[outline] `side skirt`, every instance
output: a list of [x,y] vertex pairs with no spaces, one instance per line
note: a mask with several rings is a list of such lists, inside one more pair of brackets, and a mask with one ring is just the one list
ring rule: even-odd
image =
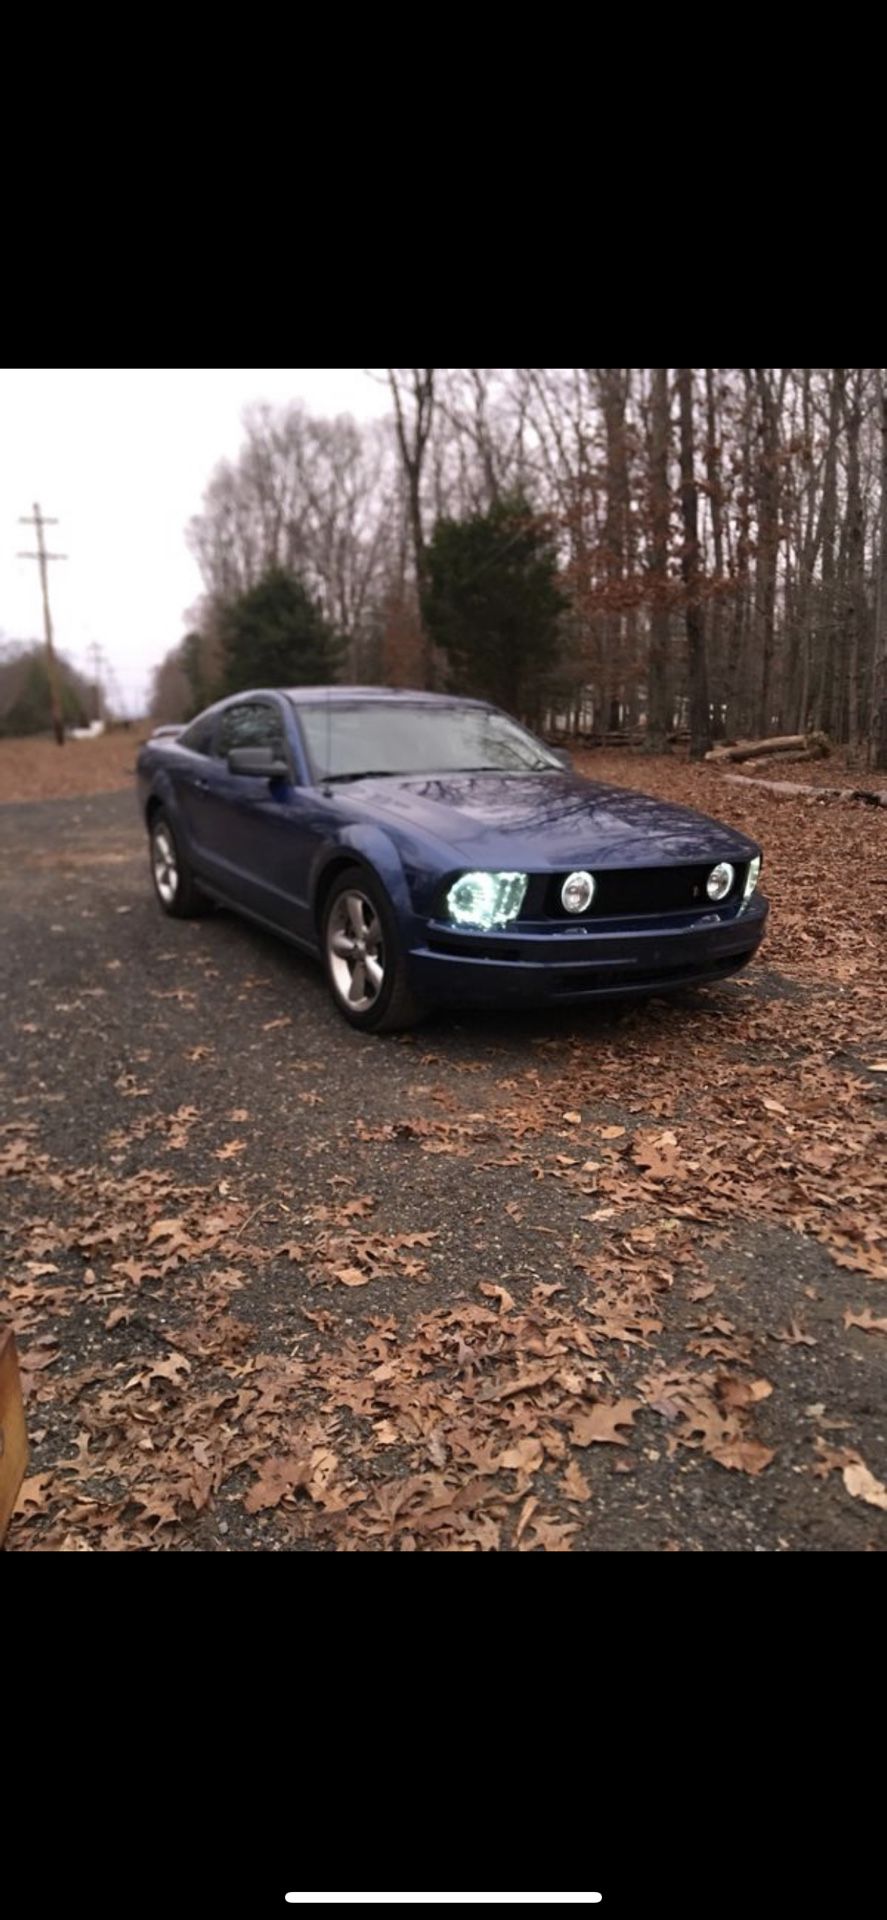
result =
[[292,931],[246,907],[200,877],[195,876],[201,891],[216,904],[255,924],[309,955],[319,963],[321,958],[320,951],[316,943],[306,940]]

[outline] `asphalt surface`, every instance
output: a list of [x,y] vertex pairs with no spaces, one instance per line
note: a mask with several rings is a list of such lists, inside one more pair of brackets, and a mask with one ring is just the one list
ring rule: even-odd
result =
[[[796,1003],[800,989],[762,962],[740,980],[672,1004],[432,1020],[414,1034],[381,1040],[353,1033],[334,1012],[319,967],[227,912],[180,924],[161,916],[150,885],[144,834],[131,793],[0,807],[1,1118],[10,1131],[24,1123],[52,1168],[95,1167],[117,1177],[157,1165],[184,1184],[208,1183],[244,1199],[267,1241],[268,1257],[236,1304],[260,1351],[281,1347],[321,1300],[334,1338],[354,1336],[373,1314],[398,1316],[478,1296],[480,1282],[504,1285],[521,1301],[541,1282],[583,1291],[568,1254],[578,1232],[591,1250],[612,1232],[611,1222],[587,1225],[589,1200],[557,1180],[556,1155],[573,1141],[560,1129],[520,1154],[500,1116],[532,1098],[528,1066],[549,1094],[578,1051],[591,1064],[624,1033],[646,1042],[653,1061],[677,1032],[691,1048],[696,1022],[732,1021],[750,997]],[[740,1326],[756,1368],[774,1386],[757,1428],[777,1457],[763,1475],[732,1473],[698,1453],[670,1459],[654,1415],[641,1415],[631,1450],[593,1445],[580,1458],[593,1493],[578,1517],[573,1549],[874,1549],[884,1544],[886,1515],[847,1495],[838,1475],[812,1472],[811,1433],[858,1448],[874,1474],[887,1474],[884,1340],[860,1333],[839,1342],[826,1336],[861,1294],[859,1277],[839,1272],[816,1242],[751,1214],[705,1254],[721,1313]],[[280,1239],[297,1239],[310,1209],[361,1194],[374,1196],[373,1226],[390,1234],[430,1232],[420,1281],[400,1271],[359,1292],[310,1285],[293,1260],[273,1257]],[[119,1361],[146,1330],[136,1322],[108,1330],[84,1309],[81,1339],[76,1318],[66,1320],[60,1370]],[[213,1550],[270,1544],[268,1520],[244,1515],[237,1487],[196,1520],[192,1546]],[[657,1122],[658,1073],[652,1065],[630,1106],[586,1097],[583,1123],[631,1128]],[[41,1412],[30,1473],[46,1471],[71,1448],[77,1413],[66,1419],[63,1397]],[[48,1216],[45,1186],[28,1201],[27,1178],[6,1210],[0,1247],[5,1280],[21,1278],[17,1236],[22,1220]],[[700,1307],[678,1289],[668,1300],[656,1356],[668,1364],[700,1319]],[[423,1126],[443,1116],[451,1124],[440,1151],[428,1151]],[[801,1316],[816,1344],[793,1344],[774,1336]],[[169,1115],[192,1114],[170,1152]],[[616,1354],[611,1378],[625,1391]]]

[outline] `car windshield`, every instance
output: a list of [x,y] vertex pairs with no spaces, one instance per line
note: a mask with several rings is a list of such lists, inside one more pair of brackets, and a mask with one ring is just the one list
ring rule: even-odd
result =
[[490,771],[509,773],[560,770],[559,763],[529,732],[500,712],[453,702],[357,701],[331,700],[327,703],[296,703],[316,775],[321,780],[345,780],[368,776]]

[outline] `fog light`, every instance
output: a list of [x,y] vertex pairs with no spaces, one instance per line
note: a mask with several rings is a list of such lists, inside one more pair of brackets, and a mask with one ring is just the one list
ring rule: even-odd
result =
[[594,897],[596,886],[594,878],[588,871],[580,870],[570,874],[565,881],[561,891],[562,903],[566,911],[572,914],[582,913],[589,907]]
[[525,873],[480,871],[463,874],[451,887],[447,896],[447,910],[451,920],[458,925],[486,930],[509,923],[519,914],[527,888],[528,877]]
[[706,883],[706,889],[709,899],[716,903],[723,901],[729,892],[733,884],[735,876],[734,866],[727,862],[721,862],[711,870]]

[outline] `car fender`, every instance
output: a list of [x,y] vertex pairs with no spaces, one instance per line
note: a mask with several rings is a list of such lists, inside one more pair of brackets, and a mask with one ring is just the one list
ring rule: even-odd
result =
[[143,811],[146,818],[152,802],[159,801],[172,820],[173,825],[178,827],[181,834],[185,836],[185,827],[182,812],[178,802],[174,783],[167,768],[161,765],[151,769],[145,781]]
[[316,858],[310,877],[310,898],[315,901],[325,873],[333,863],[340,863],[344,853],[353,853],[357,863],[370,867],[382,883],[398,915],[412,922],[415,913],[400,853],[394,841],[382,828],[368,824],[354,823],[341,830],[335,841],[327,845]]

